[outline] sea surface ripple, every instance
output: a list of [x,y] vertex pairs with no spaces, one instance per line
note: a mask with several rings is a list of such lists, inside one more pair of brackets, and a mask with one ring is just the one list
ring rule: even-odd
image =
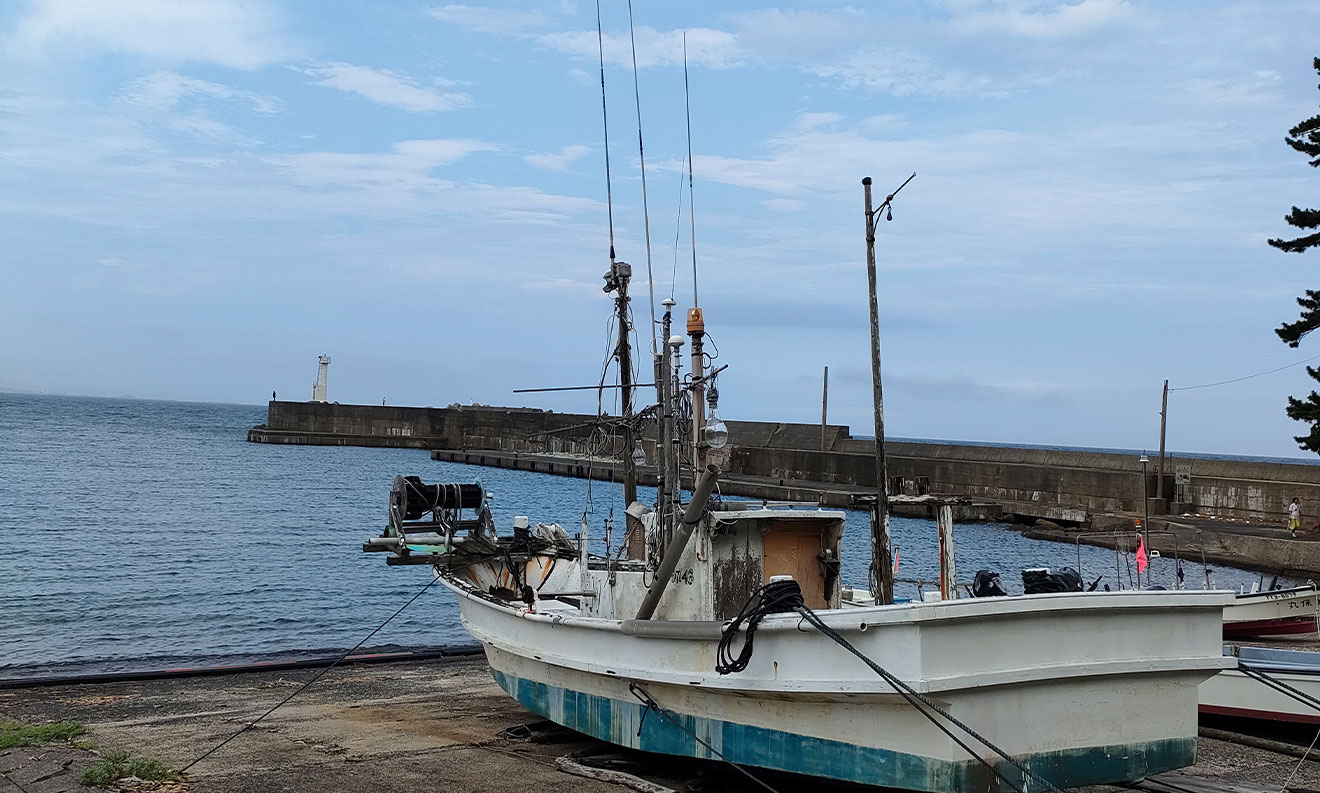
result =
[[[587,481],[434,461],[422,450],[248,444],[246,430],[266,419],[264,406],[46,396],[0,393],[0,678],[74,671],[113,671],[304,653],[353,646],[430,580],[428,567],[387,567],[381,554],[363,554],[360,543],[382,529],[388,492],[395,474],[416,474],[429,482],[482,482],[494,495],[492,510],[501,532],[507,532],[516,513],[576,531],[588,502]],[[999,570],[1009,588],[1020,592],[1020,568],[1077,564],[1077,551],[1070,545],[1029,540],[997,524],[958,525],[957,560],[960,580],[985,567]],[[371,645],[429,646],[469,642],[451,595],[436,586],[371,641]],[[937,574],[937,541],[931,520],[893,520],[901,576],[932,578]],[[843,581],[864,585],[869,553],[867,515],[848,512]],[[621,527],[623,507],[617,485],[591,484],[589,520],[598,539],[612,508]],[[1088,579],[1103,573],[1113,582],[1116,557],[1112,551],[1083,547],[1080,554]],[[1214,583],[1236,589],[1259,581],[1256,573],[1217,567]],[[1155,579],[1173,581],[1173,561],[1157,560]],[[1200,565],[1187,565],[1190,586],[1203,585]]]

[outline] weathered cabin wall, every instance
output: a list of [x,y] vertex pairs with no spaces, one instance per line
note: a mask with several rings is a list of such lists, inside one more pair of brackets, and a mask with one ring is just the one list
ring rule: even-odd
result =
[[[988,499],[1002,503],[1007,511],[1065,520],[1084,520],[1088,513],[1116,511],[1141,512],[1143,483],[1151,499],[1150,514],[1160,514],[1166,504],[1156,500],[1155,461],[1150,462],[1145,480],[1133,454],[888,441],[886,445],[890,476],[904,480],[905,487],[924,479],[932,493]],[[251,429],[248,439],[255,442],[376,446],[585,455],[591,448],[590,429],[594,416],[556,413],[534,409],[474,406],[429,408],[302,402],[270,402],[267,424]],[[830,425],[827,429],[829,451],[819,451],[821,432],[819,424],[728,421],[731,445],[725,450],[729,474],[773,480],[875,486],[871,440],[851,437],[847,426]],[[1165,493],[1174,495],[1174,465],[1192,468],[1187,502],[1168,504],[1173,512],[1193,511],[1225,517],[1282,518],[1292,497],[1301,498],[1306,516],[1320,515],[1320,466],[1213,459],[1176,458],[1166,465]],[[653,441],[645,440],[646,451],[653,456]]]

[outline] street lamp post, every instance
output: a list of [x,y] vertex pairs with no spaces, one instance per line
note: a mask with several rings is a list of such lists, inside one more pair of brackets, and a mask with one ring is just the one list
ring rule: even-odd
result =
[[1149,560],[1151,551],[1149,541],[1149,522],[1147,476],[1147,467],[1150,460],[1144,450],[1139,459],[1142,469],[1142,475],[1141,479],[1143,502],[1142,542],[1147,555],[1147,585],[1150,584]]

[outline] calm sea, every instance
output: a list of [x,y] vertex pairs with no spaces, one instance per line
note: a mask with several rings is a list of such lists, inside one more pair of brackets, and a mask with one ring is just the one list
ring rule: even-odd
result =
[[[263,406],[0,394],[0,678],[73,671],[99,671],[227,661],[351,647],[428,582],[427,568],[385,566],[383,555],[361,553],[361,542],[384,526],[386,498],[395,474],[418,474],[427,482],[480,481],[494,494],[493,512],[501,531],[508,531],[515,513],[561,523],[574,533],[587,503],[588,484],[582,480],[432,461],[424,450],[261,445],[245,442],[247,428],[266,420]],[[1019,592],[1021,567],[1078,564],[1073,546],[1028,540],[1001,525],[972,524],[957,527],[957,561],[961,579],[981,568],[997,569]],[[448,592],[434,587],[371,641],[371,645],[428,646],[469,642]],[[937,569],[934,525],[930,521],[895,519],[893,527],[902,576],[934,578]],[[843,581],[863,584],[869,554],[867,515],[849,512]],[[589,519],[598,537],[611,507],[623,517],[617,486],[592,484]],[[1114,583],[1114,552],[1082,548],[1083,573]],[[1259,580],[1256,573],[1217,568],[1214,583],[1235,589]],[[1173,580],[1172,561],[1159,560],[1155,577]],[[1187,565],[1189,584],[1203,585],[1200,565]]]

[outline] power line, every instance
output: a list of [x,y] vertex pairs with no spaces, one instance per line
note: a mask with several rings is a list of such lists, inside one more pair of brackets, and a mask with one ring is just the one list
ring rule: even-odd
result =
[[1288,364],[1268,370],[1236,378],[1215,382],[1191,386],[1173,388],[1169,388],[1169,392],[1190,390],[1214,387],[1239,382],[1274,373],[1290,368],[1298,366],[1320,359],[1320,354],[1297,362]]

